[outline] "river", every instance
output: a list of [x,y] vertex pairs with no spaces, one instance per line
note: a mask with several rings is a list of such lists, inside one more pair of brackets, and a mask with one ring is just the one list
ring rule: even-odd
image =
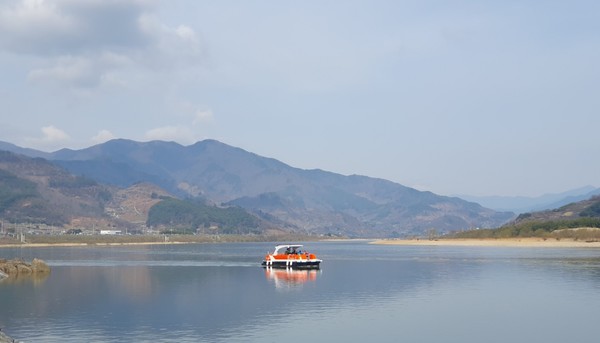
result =
[[44,259],[53,269],[48,277],[9,279],[0,282],[0,327],[13,338],[27,342],[270,342],[293,341],[318,342],[598,342],[595,324],[600,315],[600,249],[578,248],[436,247],[412,246],[382,246],[350,241],[306,243],[306,248],[325,260],[318,271],[265,270],[259,266],[262,258],[276,243],[203,244],[93,247],[1,248],[0,258]]

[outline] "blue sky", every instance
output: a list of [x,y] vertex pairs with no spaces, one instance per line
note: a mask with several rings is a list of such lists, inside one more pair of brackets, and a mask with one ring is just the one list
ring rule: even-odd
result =
[[347,175],[356,174],[378,177],[439,194],[504,195],[536,196],[589,185],[600,186],[600,143],[598,139],[600,99],[600,1],[153,1],[111,0],[0,1],[0,140],[46,151],[90,146],[114,138],[175,141],[187,145],[208,137],[304,169],[318,168]]

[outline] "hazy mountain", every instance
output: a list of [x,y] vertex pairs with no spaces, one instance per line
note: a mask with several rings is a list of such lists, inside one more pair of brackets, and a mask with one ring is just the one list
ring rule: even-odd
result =
[[518,213],[523,213],[533,211],[539,211],[557,208],[570,203],[587,199],[594,195],[600,194],[600,188],[596,188],[592,186],[587,186],[560,193],[552,194],[546,194],[538,197],[506,196],[480,196],[458,195],[462,199],[478,203],[485,207],[500,211],[508,211]]
[[140,182],[152,183],[180,197],[198,196],[218,204],[231,204],[246,208],[262,218],[290,230],[313,233],[331,233],[355,236],[372,236],[421,235],[427,231],[435,229],[439,233],[475,227],[495,227],[512,218],[513,213],[499,213],[459,198],[439,196],[430,192],[422,192],[389,181],[356,175],[346,176],[320,170],[304,170],[292,167],[274,159],[264,157],[212,140],[205,140],[189,146],[184,146],[171,142],[156,141],[143,143],[120,139],[79,150],[65,149],[49,154],[48,159],[77,175],[83,175],[98,182],[126,188]]
[[587,188],[591,190],[582,194],[578,194],[568,195],[553,203],[543,206],[539,206],[534,208],[534,210],[545,210],[549,209],[558,208],[566,205],[572,203],[583,201],[600,194],[600,188],[595,188],[590,186]]
[[18,154],[24,155],[30,157],[39,157],[48,159],[50,157],[50,153],[48,153],[40,151],[34,149],[24,148],[17,146],[11,143],[0,141],[0,151],[9,151]]
[[529,221],[536,222],[544,222],[566,220],[570,220],[580,218],[596,218],[600,217],[600,196],[593,196],[586,199],[570,203],[560,207],[548,210],[539,211],[524,213],[520,215],[513,221],[509,224],[514,225]]
[[471,230],[459,232],[452,236],[456,238],[482,238],[486,239],[495,238],[536,237],[541,238],[545,240],[551,238],[559,240],[563,238],[577,241],[588,242],[593,242],[598,241],[600,225],[600,196],[596,195],[584,200],[570,203],[560,207],[548,210],[538,211],[523,213],[513,220],[498,228],[483,230]]

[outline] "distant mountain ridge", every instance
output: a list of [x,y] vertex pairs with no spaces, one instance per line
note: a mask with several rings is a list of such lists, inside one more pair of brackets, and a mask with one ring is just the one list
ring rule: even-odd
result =
[[507,224],[510,225],[520,224],[524,222],[545,222],[576,219],[581,218],[600,218],[600,196],[592,196],[587,199],[574,202],[565,205],[555,209],[530,212],[521,214],[513,221]]
[[0,232],[12,234],[26,233],[30,235],[45,234],[56,234],[61,232],[98,233],[104,230],[119,231],[126,233],[168,232],[173,233],[194,233],[200,230],[208,231],[212,228],[217,228],[222,233],[262,233],[266,230],[272,232],[277,231],[276,227],[238,207],[219,207],[205,203],[200,199],[189,199],[179,200],[163,189],[151,183],[137,183],[125,188],[101,184],[89,178],[73,175],[61,167],[41,158],[32,158],[7,151],[0,151]]
[[[45,155],[49,160],[76,175],[82,175],[100,183],[125,188],[141,182],[154,184],[179,197],[198,197],[220,204],[240,206],[288,230],[304,233],[330,233],[361,237],[379,237],[421,235],[430,230],[435,230],[440,233],[476,227],[497,227],[512,218],[512,213],[497,212],[458,198],[441,196],[428,192],[423,192],[385,180],[356,175],[346,176],[320,170],[304,170],[292,167],[274,159],[260,156],[214,140],[204,140],[188,146],[163,141],[141,142],[119,139],[79,150],[64,149]],[[19,148],[18,153],[35,155],[35,151]]]
[[570,203],[588,199],[595,195],[600,195],[600,189],[592,186],[583,187],[555,194],[546,194],[538,197],[508,196],[480,196],[458,195],[462,199],[479,203],[483,206],[499,211],[508,211],[518,213],[524,213],[534,211],[541,211],[560,207]]
[[600,196],[596,195],[584,200],[576,201],[554,209],[522,213],[515,219],[498,228],[481,230],[470,230],[454,233],[450,236],[456,238],[498,239],[509,238],[525,238],[536,237],[546,240],[551,238],[558,240],[565,239],[590,243],[597,242],[600,238]]
[[11,143],[0,141],[0,151],[9,151],[14,153],[23,155],[34,158],[38,157],[47,159],[50,157],[50,153],[40,151],[33,149],[20,147]]

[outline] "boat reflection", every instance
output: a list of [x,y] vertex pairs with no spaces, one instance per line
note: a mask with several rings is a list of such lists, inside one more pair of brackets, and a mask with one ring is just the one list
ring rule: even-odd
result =
[[267,280],[274,282],[276,289],[284,290],[301,288],[305,284],[308,282],[315,282],[318,276],[321,272],[321,270],[309,269],[311,270],[298,270],[289,268],[285,269],[266,268],[265,273]]

